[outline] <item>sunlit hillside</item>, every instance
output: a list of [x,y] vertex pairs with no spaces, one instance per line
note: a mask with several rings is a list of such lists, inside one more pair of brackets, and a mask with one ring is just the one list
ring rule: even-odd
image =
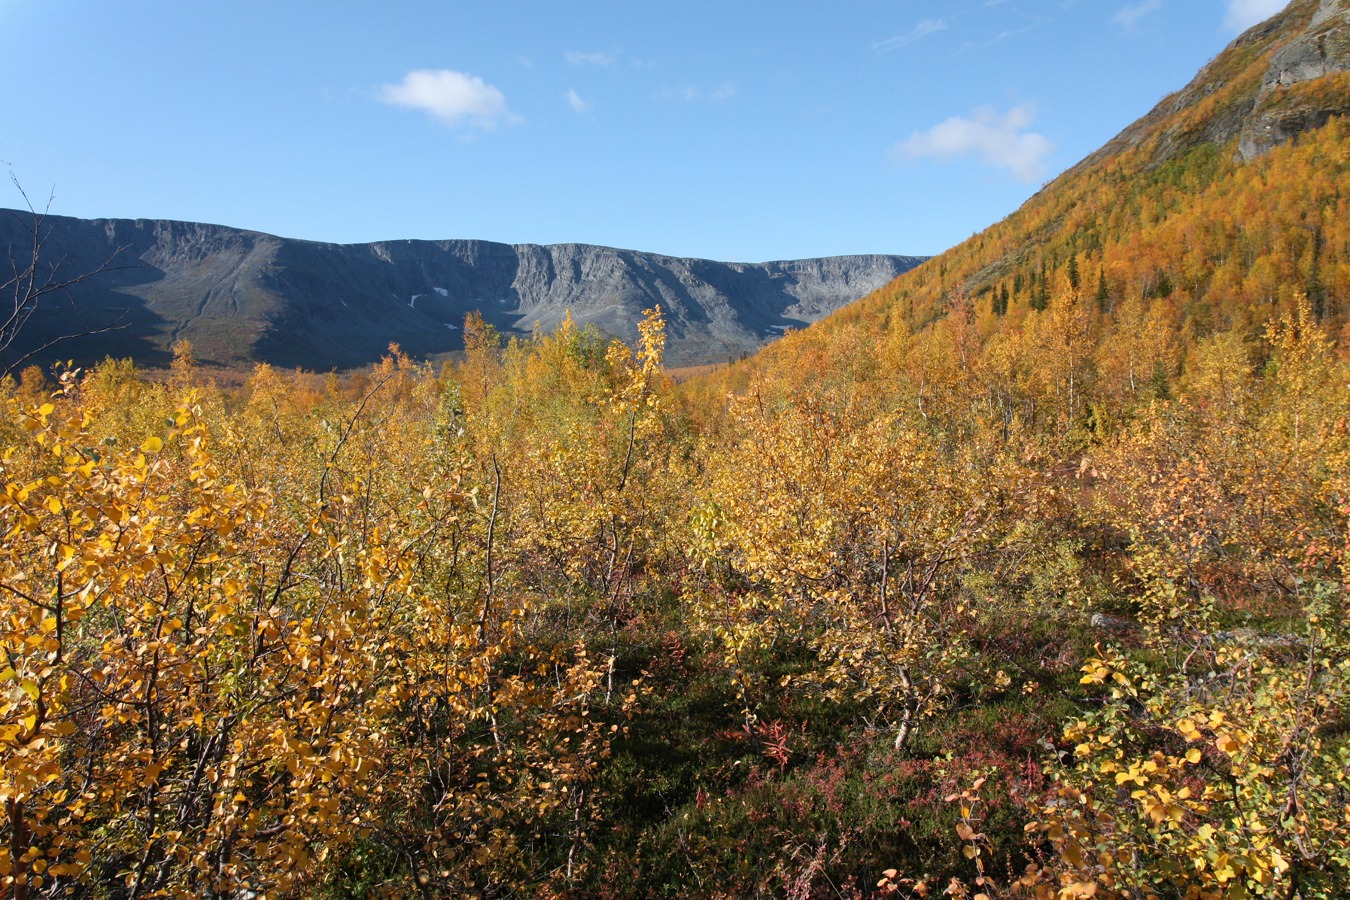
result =
[[1343,116],[1350,11],[1341,0],[1298,0],[1238,41],[1185,89],[1001,222],[843,311],[725,369],[667,373],[663,311],[647,311],[631,348],[567,317],[555,332],[508,340],[480,315],[464,320],[464,358],[436,369],[397,350],[361,374],[318,376],[259,366],[242,385],[219,385],[180,341],[165,377],[148,380],[127,361],[5,379],[1,469],[0,873],[6,897],[596,897],[1335,898],[1350,895],[1350,230],[1350,125]]
[[[867,341],[918,332],[964,302],[981,341],[1002,342],[1029,329],[1056,298],[1072,301],[1090,321],[1093,344],[1112,344],[1119,357],[1147,320],[1161,339],[1186,333],[1186,341],[1230,329],[1255,342],[1269,320],[1294,311],[1299,297],[1307,297],[1318,320],[1338,337],[1350,311],[1350,243],[1345,186],[1350,169],[1344,113],[1350,110],[1350,48],[1341,4],[1306,0],[1241,38],[1189,84],[1088,159],[1051,183],[1016,213],[866,299],[741,367],[746,372],[782,360],[788,366],[837,356],[846,367],[855,335]],[[1135,394],[1139,372],[1101,360],[1097,373],[1103,403],[1118,412],[1124,388]],[[1137,362],[1161,364],[1169,378],[1179,370],[1185,354],[1156,346]]]

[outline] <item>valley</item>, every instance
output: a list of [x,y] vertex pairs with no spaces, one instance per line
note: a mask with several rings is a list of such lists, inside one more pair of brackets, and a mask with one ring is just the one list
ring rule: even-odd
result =
[[[53,258],[92,261],[124,243],[139,263],[78,298],[91,311],[134,301],[137,318],[84,368],[30,367],[2,382],[0,744],[4,890],[16,897],[578,897],[1339,898],[1350,892],[1350,127],[1346,114],[1350,3],[1296,0],[1234,41],[1190,82],[998,222],[934,258],[848,257],[751,266],[656,257],[594,247],[444,242],[314,245],[208,226],[146,221],[75,222],[51,231]],[[248,373],[226,384],[205,367],[226,363]]]

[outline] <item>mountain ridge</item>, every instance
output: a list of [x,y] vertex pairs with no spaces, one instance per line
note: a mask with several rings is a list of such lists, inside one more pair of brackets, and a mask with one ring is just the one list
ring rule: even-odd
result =
[[[1350,94],[1329,105],[1317,105],[1311,118],[1296,118],[1279,129],[1281,92],[1328,75],[1350,71],[1350,42],[1344,29],[1350,17],[1340,0],[1305,0],[1289,4],[1283,11],[1243,32],[1191,79],[1186,86],[1169,94],[1145,114],[1064,174],[1096,165],[1110,157],[1137,148],[1151,140],[1158,141],[1150,162],[1157,164],[1196,143],[1224,144],[1239,137],[1238,154],[1243,161],[1250,161],[1296,135],[1324,124],[1329,115],[1350,112]],[[1174,118],[1190,111],[1199,113],[1176,122]],[[1258,82],[1247,69],[1262,69]]]
[[[355,368],[377,360],[393,342],[416,357],[434,357],[460,349],[459,329],[466,314],[476,312],[509,336],[555,327],[570,310],[575,321],[632,342],[643,309],[661,303],[670,324],[668,357],[674,366],[724,361],[748,354],[789,329],[801,327],[870,292],[923,261],[923,257],[878,254],[755,263],[723,262],[584,244],[511,244],[471,239],[424,240],[402,239],[350,245],[295,239],[221,225],[162,219],[80,219],[51,215],[43,219],[47,242],[42,256],[65,277],[92,270],[116,253],[115,269],[73,287],[63,299],[40,310],[26,328],[20,350],[32,349],[63,333],[90,330],[123,315],[124,329],[61,343],[49,356],[94,361],[106,355],[125,356],[152,367],[165,365],[173,342],[188,338],[202,361],[234,368],[261,362],[319,370]],[[0,243],[22,247],[34,220],[29,212],[0,210]]]
[[[1324,295],[1325,314],[1339,318],[1350,296],[1350,259],[1339,236],[1347,164],[1339,149],[1350,113],[1350,12],[1344,0],[1294,0],[1282,13],[1240,35],[1187,85],[1051,182],[1010,215],[860,301],[832,315],[796,340],[810,342],[838,324],[921,325],[945,317],[957,295],[970,294],[983,316],[993,312],[1004,295],[1002,311],[1014,325],[1058,292],[1072,287],[1109,314],[1131,299],[1203,308],[1207,317],[1240,317],[1257,332],[1272,313],[1292,310],[1296,292]],[[1290,65],[1308,44],[1331,49],[1318,74],[1291,78]],[[1242,153],[1242,142],[1259,131],[1264,141],[1249,154]],[[1301,166],[1322,176],[1308,182],[1297,170]],[[1267,117],[1286,124],[1266,132]],[[791,352],[791,346],[777,346],[770,353]]]

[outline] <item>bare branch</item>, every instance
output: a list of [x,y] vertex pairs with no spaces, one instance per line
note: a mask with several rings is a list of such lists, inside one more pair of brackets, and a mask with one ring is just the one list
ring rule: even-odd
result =
[[92,326],[81,313],[77,304],[67,295],[70,289],[103,274],[136,267],[136,264],[118,265],[118,257],[128,246],[117,246],[100,264],[91,269],[69,277],[63,277],[62,268],[67,262],[65,256],[49,263],[43,261],[48,257],[47,244],[53,231],[48,222],[55,193],[51,193],[42,212],[37,210],[12,170],[9,179],[22,198],[29,215],[10,213],[26,235],[21,248],[11,244],[6,250],[11,274],[0,285],[0,292],[6,299],[0,301],[0,357],[4,356],[20,337],[32,316],[55,295],[65,295],[79,323],[78,327],[25,353],[14,362],[0,362],[0,378],[17,371],[31,359],[63,341],[122,329],[130,324],[126,319],[131,310],[125,309],[110,325]]

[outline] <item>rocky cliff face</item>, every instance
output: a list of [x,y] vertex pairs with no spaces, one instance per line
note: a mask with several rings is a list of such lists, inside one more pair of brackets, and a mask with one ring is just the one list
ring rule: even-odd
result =
[[[1306,131],[1323,126],[1332,116],[1350,114],[1350,0],[1292,0],[1284,11],[1240,35],[1225,52],[1198,73],[1185,88],[1165,98],[1154,109],[1069,171],[1091,168],[1107,158],[1142,146],[1147,148],[1154,165],[1161,164],[1202,143],[1224,146],[1237,139],[1237,155],[1247,162]],[[1261,61],[1271,50],[1273,54],[1265,64]]]
[[1275,54],[1263,80],[1251,114],[1240,133],[1239,152],[1244,160],[1250,160],[1306,131],[1322,127],[1332,115],[1345,115],[1350,109],[1350,35],[1350,9],[1346,9],[1344,0],[1321,0],[1306,29]]
[[[660,303],[669,321],[667,360],[672,365],[702,364],[749,354],[789,329],[802,327],[885,284],[923,260],[914,256],[857,256],[752,264],[714,262],[585,245],[509,245],[480,241],[395,241],[361,245],[338,245],[292,240],[213,225],[150,220],[85,220],[51,217],[44,260],[66,276],[93,269],[114,253],[116,268],[55,298],[30,323],[21,342],[25,351],[59,335],[120,322],[119,330],[63,343],[46,356],[88,363],[106,355],[130,356],[145,366],[164,365],[174,340],[188,338],[202,361],[240,367],[259,362],[318,370],[355,367],[377,360],[393,341],[418,357],[460,350],[463,317],[473,310],[510,335],[555,327],[569,311],[580,325],[592,324],[626,341],[634,341],[642,310]],[[27,213],[0,213],[0,247],[22,248]]]

